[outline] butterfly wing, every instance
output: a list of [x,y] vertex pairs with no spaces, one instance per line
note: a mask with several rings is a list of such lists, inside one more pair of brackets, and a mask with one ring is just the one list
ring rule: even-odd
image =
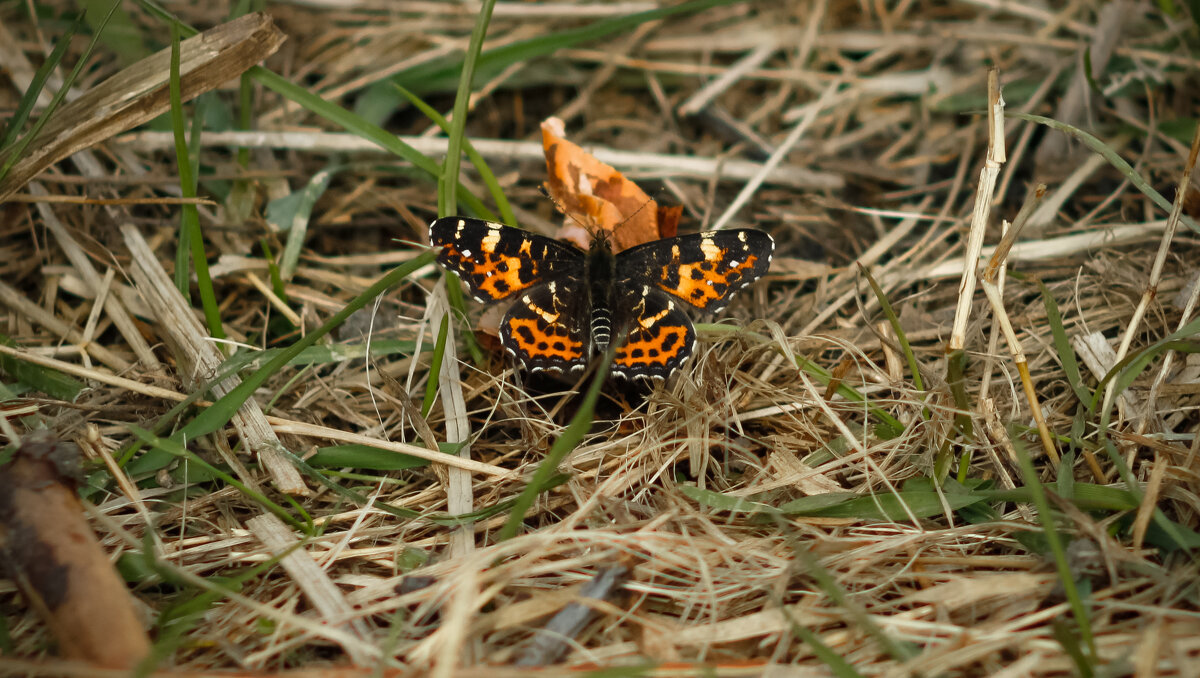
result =
[[662,292],[646,285],[622,287],[613,307],[615,339],[622,342],[617,346],[612,365],[613,375],[626,378],[666,378],[689,357],[695,347],[695,333],[691,320],[676,301]]
[[761,277],[768,271],[774,247],[773,239],[766,232],[750,229],[738,229],[705,232],[649,242],[617,254],[618,277],[624,277],[637,287],[647,285],[662,291],[694,308],[707,312],[717,311],[725,307],[734,293]]
[[584,321],[588,316],[586,291],[580,277],[567,277],[533,287],[519,296],[502,319],[499,332],[502,345],[528,371],[577,372],[584,370],[591,356],[590,326]]
[[443,267],[459,275],[475,299],[485,303],[504,300],[571,271],[583,271],[584,253],[573,247],[528,231],[478,219],[456,216],[436,219],[430,226],[430,244],[439,250],[437,260]]

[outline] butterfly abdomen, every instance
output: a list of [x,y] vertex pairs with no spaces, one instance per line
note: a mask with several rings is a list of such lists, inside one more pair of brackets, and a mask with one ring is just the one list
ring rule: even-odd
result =
[[588,285],[588,302],[590,309],[590,332],[595,352],[604,352],[611,342],[613,330],[612,321],[612,293],[614,284],[616,261],[607,238],[597,238],[593,242],[588,254],[585,273]]

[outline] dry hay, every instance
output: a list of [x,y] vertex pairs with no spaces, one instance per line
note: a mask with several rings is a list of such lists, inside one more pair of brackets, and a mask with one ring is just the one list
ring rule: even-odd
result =
[[[254,394],[266,432],[244,422],[187,442],[190,450],[277,504],[310,535],[272,516],[262,499],[168,456],[118,467],[137,435],[217,372],[212,341],[173,335],[191,321],[146,298],[173,270],[180,208],[145,201],[181,195],[170,133],[141,130],[109,139],[43,173],[3,208],[3,334],[89,386],[71,402],[26,391],[5,406],[80,444],[87,462],[90,516],[103,545],[128,575],[148,621],[208,591],[217,593],[180,633],[159,627],[153,636],[179,670],[242,669],[264,673],[353,662],[467,676],[521,660],[548,619],[602,573],[625,573],[624,593],[589,603],[598,617],[564,643],[568,666],[658,663],[662,674],[702,665],[714,675],[764,675],[769,664],[826,676],[834,654],[865,675],[1069,675],[1074,651],[1118,674],[1200,674],[1194,549],[1198,517],[1196,365],[1182,341],[1090,411],[1083,397],[1121,357],[1145,351],[1194,319],[1196,224],[1169,211],[1093,150],[1046,126],[1013,117],[1004,120],[1005,159],[989,143],[987,65],[998,65],[1008,111],[1039,114],[1090,131],[1170,200],[1186,169],[1195,98],[1194,22],[1148,3],[883,3],[791,1],[725,5],[671,16],[524,61],[483,64],[466,127],[525,227],[548,233],[557,217],[535,188],[544,178],[536,125],[550,114],[565,119],[573,138],[685,211],[684,229],[731,222],[770,231],[778,244],[772,273],[707,329],[687,371],[648,393],[609,386],[589,431],[558,466],[559,484],[537,496],[514,539],[499,539],[512,505],[577,413],[582,397],[513,374],[486,345],[477,364],[457,331],[434,398],[425,402],[434,330],[445,304],[434,267],[420,268],[334,332],[352,354],[321,351],[272,373]],[[251,133],[223,125],[202,135],[200,221],[228,342],[249,348],[284,348],[321,325],[390,268],[417,258],[438,202],[429,177],[257,82]],[[429,65],[463,50],[476,17],[455,3],[280,3],[270,11],[289,39],[266,66],[333,103],[368,114],[435,159],[447,146],[437,128],[380,80],[398,73],[439,111],[451,109],[454,85]],[[1040,182],[1049,188],[1006,260],[1001,303],[1019,341],[1048,436],[1040,438],[1018,366],[982,289],[956,314],[973,209],[986,257]],[[655,6],[651,4],[500,3],[484,49],[537,42]],[[337,169],[310,216],[298,264],[279,299],[259,241],[282,253],[289,236],[265,220],[265,202],[302,189],[319,170]],[[6,82],[0,108],[11,110],[62,23],[33,23],[18,5],[1,8]],[[5,671],[88,672],[52,661],[49,631],[8,580],[0,580],[10,651]],[[322,486],[269,441],[303,457],[338,442],[387,441],[375,461],[408,451],[435,461],[393,470],[321,464]],[[1081,593],[1065,590],[1022,461],[1031,455]],[[125,65],[105,42],[74,87],[86,90]],[[163,48],[163,23],[126,6],[148,47]],[[182,21],[204,27],[223,20],[208,7],[180,5]],[[46,197],[137,198],[139,205],[55,204]],[[138,320],[127,328],[93,301],[112,295]],[[979,483],[1011,494],[960,506]],[[869,269],[897,317],[893,324],[858,266]],[[236,112],[235,89],[209,100],[208,111]],[[947,346],[965,351],[965,372],[956,384]],[[1087,604],[1089,629],[1073,620],[1071,598]],[[464,186],[486,196],[478,173],[467,167]],[[367,366],[361,356],[367,338],[378,351]],[[196,420],[193,409],[158,435]],[[434,449],[447,440],[470,440],[470,447]],[[447,516],[482,511],[463,526]],[[248,147],[244,165],[227,147]]]

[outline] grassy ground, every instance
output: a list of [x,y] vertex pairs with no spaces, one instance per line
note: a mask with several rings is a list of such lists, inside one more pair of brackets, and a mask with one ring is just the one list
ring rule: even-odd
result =
[[[81,451],[83,512],[132,596],[160,669],[271,672],[353,665],[449,675],[523,675],[522,666],[639,667],[648,674],[766,675],[768,665],[791,665],[798,675],[1200,675],[1196,548],[1200,546],[1197,415],[1196,208],[1197,26],[1184,3],[695,1],[679,3],[496,2],[489,20],[458,2],[279,3],[207,37],[184,43],[172,68],[171,40],[226,23],[240,8],[126,3],[93,3],[84,22],[64,3],[0,4],[0,112],[11,121],[0,149],[3,433],[10,444],[43,427]],[[433,267],[426,225],[440,214],[475,214],[553,235],[563,219],[537,189],[546,178],[538,125],[550,115],[563,119],[568,135],[667,204],[683,205],[682,232],[733,224],[763,229],[777,242],[771,273],[716,318],[700,318],[697,354],[676,378],[651,388],[531,379],[514,372],[489,334],[473,332],[483,312]],[[18,572],[0,581],[2,672],[96,675],[55,657],[54,625],[36,610]],[[117,636],[102,617],[80,623]]]

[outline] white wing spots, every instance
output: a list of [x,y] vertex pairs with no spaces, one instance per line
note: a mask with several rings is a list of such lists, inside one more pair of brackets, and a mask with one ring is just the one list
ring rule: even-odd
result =
[[680,259],[681,255],[680,249],[678,245],[673,245],[671,249],[672,259],[676,260]]
[[705,236],[700,243],[700,249],[706,261],[718,260],[720,258],[722,251],[716,244],[711,236]]
[[649,329],[657,323],[671,312],[671,308],[669,305],[668,308],[661,311],[656,315],[647,317],[639,318],[638,323],[645,329]]
[[740,266],[741,264],[742,263],[736,260],[731,260],[728,264],[730,267],[735,268]]
[[556,325],[560,317],[560,313],[554,313],[534,304],[528,302],[526,297],[526,301],[528,304],[528,308],[538,316],[545,322],[550,325]]
[[500,229],[496,228],[490,229],[485,237],[481,239],[480,244],[482,250],[486,253],[491,253],[495,251],[496,247],[500,241],[502,233]]
[[474,256],[472,252],[468,249],[464,249],[460,252],[463,258],[471,258]]

